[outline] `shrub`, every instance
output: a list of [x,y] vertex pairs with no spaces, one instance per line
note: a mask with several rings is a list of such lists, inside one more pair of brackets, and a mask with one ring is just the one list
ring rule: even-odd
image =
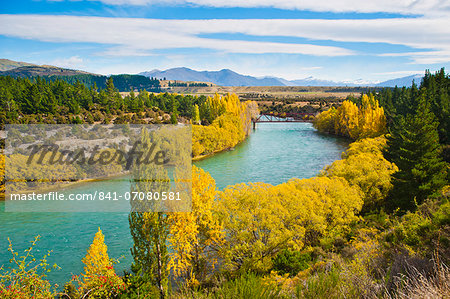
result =
[[[32,251],[39,240],[41,236],[36,236],[30,247],[24,251],[24,255],[18,258],[18,253],[14,251],[11,242],[8,237],[9,245],[8,250],[13,257],[10,259],[11,267],[7,270],[0,266],[0,298],[10,299],[23,298],[29,298],[44,299],[56,297],[56,284],[53,288],[45,276],[51,271],[47,259],[50,253],[50,252],[42,257],[39,261],[36,261]],[[56,269],[59,267],[55,264],[52,268]]]
[[280,252],[279,252],[277,256],[273,259],[273,269],[282,275],[285,274],[289,274],[293,276],[297,275],[299,272],[308,268],[311,261],[311,253],[303,253],[299,251],[294,251],[287,249]]

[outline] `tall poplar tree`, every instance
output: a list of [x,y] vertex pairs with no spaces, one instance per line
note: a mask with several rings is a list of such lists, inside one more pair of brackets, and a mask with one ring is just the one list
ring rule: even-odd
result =
[[194,105],[193,116],[192,120],[193,124],[199,125],[200,123],[200,114],[198,105]]
[[[131,251],[134,261],[133,267],[142,271],[142,275],[150,278],[153,285],[157,287],[161,298],[165,298],[167,292],[168,276],[168,258],[167,241],[169,230],[169,223],[167,214],[163,212],[162,201],[141,201],[130,201],[132,205],[132,211],[129,216],[129,221],[130,229],[134,244]],[[133,168],[133,175],[135,182],[132,191],[146,194],[151,193],[160,195],[168,191],[169,187],[167,171],[163,167],[158,165],[142,163]],[[142,151],[151,147],[153,142],[157,143],[147,130],[144,129],[141,134],[141,147],[138,149]]]

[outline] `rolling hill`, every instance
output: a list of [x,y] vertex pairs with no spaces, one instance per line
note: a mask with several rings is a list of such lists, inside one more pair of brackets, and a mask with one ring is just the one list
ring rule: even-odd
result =
[[145,89],[148,91],[160,92],[160,82],[157,80],[152,80],[147,77],[140,75],[127,75],[129,74],[107,76],[90,73],[85,71],[69,69],[46,65],[39,66],[30,64],[25,66],[23,62],[17,62],[5,59],[2,59],[1,62],[5,61],[4,65],[7,66],[21,65],[15,68],[0,72],[0,76],[10,76],[16,78],[31,78],[40,77],[49,80],[54,80],[59,79],[67,82],[73,84],[77,81],[84,84],[88,87],[95,86],[99,88],[105,88],[107,79],[112,76],[115,87],[120,91],[124,92],[132,90],[140,90]]
[[12,69],[7,70],[0,73],[0,75],[6,76],[19,77],[31,77],[42,76],[40,77],[46,76],[50,77],[51,76],[70,76],[86,74],[95,75],[95,74],[90,73],[83,71],[68,69],[52,66],[44,66],[30,65],[28,66],[22,66]]
[[34,64],[24,62],[20,62],[14,61],[7,59],[0,59],[0,71],[6,71],[20,67],[27,66],[33,66]]

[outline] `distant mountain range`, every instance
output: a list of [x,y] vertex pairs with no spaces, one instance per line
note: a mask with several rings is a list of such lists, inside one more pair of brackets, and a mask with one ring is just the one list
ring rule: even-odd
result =
[[369,86],[384,87],[405,86],[410,86],[414,79],[418,84],[423,75],[418,74],[389,80],[382,82],[368,82],[361,79],[351,82],[346,81],[338,82],[319,79],[312,77],[308,77],[303,79],[293,80],[287,80],[282,78],[272,77],[267,77],[259,78],[240,74],[228,69],[224,69],[219,71],[198,71],[183,67],[173,68],[162,71],[160,70],[154,70],[140,73],[140,75],[161,79],[187,81],[196,81],[209,82],[223,86],[353,86]]
[[389,80],[379,83],[375,86],[386,87],[391,87],[400,86],[398,87],[407,86],[411,86],[414,79],[415,84],[419,85],[421,82],[421,80],[424,75],[422,74],[416,74],[414,75],[408,76]]
[[194,81],[209,82],[223,86],[285,86],[278,78],[272,78],[268,77],[264,78],[257,78],[255,77],[242,75],[228,69],[224,69],[219,71],[197,71],[183,67],[178,68],[174,68],[163,71],[155,70],[139,73],[142,75],[149,77],[154,77],[161,79],[187,81]]
[[[357,87],[364,86],[383,87],[406,86],[411,86],[413,79],[418,85],[423,75],[417,74],[389,80],[382,82],[369,82],[362,79],[350,82],[346,81],[337,82],[310,77],[296,80],[288,80],[276,77],[255,77],[240,74],[228,69],[224,69],[219,71],[198,71],[183,67],[164,70],[154,70],[140,73],[139,75],[151,78],[185,81],[193,81],[208,82],[223,86],[342,86]],[[46,65],[41,66],[24,62],[19,62],[6,59],[0,59],[0,75],[4,76],[23,77],[34,77],[39,76],[48,77],[52,77],[56,76],[61,77],[86,76],[93,77],[89,80],[99,81],[104,76],[79,70],[75,70]],[[151,85],[155,85],[152,81]]]

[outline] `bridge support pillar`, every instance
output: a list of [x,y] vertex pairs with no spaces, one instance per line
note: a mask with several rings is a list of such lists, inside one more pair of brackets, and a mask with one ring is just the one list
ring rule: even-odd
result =
[[256,128],[256,121],[252,121],[253,125],[253,130],[257,129]]

